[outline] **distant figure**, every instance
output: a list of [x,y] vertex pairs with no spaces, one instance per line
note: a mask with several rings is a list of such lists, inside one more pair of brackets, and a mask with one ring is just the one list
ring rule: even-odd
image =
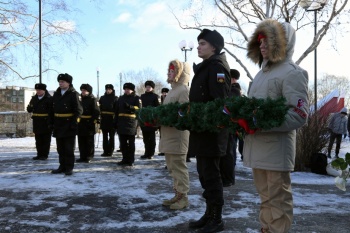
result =
[[50,150],[51,139],[53,127],[50,122],[51,122],[49,114],[52,110],[52,97],[46,89],[46,84],[40,83],[35,84],[36,95],[33,96],[27,108],[27,112],[32,113],[33,125],[33,131],[35,135],[35,140],[37,155],[31,159],[35,160],[47,160]]
[[96,129],[95,125],[99,120],[100,111],[97,102],[97,100],[92,93],[93,89],[91,85],[87,84],[83,84],[80,86],[81,94],[81,101],[83,109],[83,112],[81,116],[81,119],[78,125],[78,143],[80,154],[80,158],[76,160],[76,162],[89,163],[92,159],[94,157],[95,149],[94,135],[96,134]]
[[[235,170],[237,155],[237,140],[239,140],[239,138],[236,133],[229,133],[229,138],[227,148],[226,155],[221,158],[220,163],[220,167],[221,177],[223,185],[223,187],[227,187],[231,186],[235,184]],[[230,97],[235,96],[241,96],[241,88],[238,82],[236,81],[239,79],[240,75],[239,71],[235,69],[230,69],[231,85],[231,89],[229,95]]]
[[[161,103],[162,105],[169,91],[169,89],[167,88],[162,88],[161,91]],[[166,155],[162,152],[159,152],[158,154],[159,156],[163,156]],[[160,137],[161,139],[161,129],[159,126],[159,131]]]
[[339,158],[339,153],[343,135],[346,136],[348,128],[347,127],[348,123],[347,112],[347,108],[343,107],[340,112],[332,114],[328,127],[330,131],[330,136],[328,148],[328,158],[331,158],[331,152],[335,139],[336,141],[335,158]]
[[100,97],[99,102],[101,118],[100,127],[102,131],[103,137],[103,153],[100,155],[103,157],[108,157],[112,156],[115,148],[115,132],[114,125],[115,111],[117,107],[117,102],[118,98],[115,94],[114,86],[111,84],[106,84],[105,87],[105,93],[104,95]]
[[79,99],[79,94],[74,88],[72,84],[73,77],[66,73],[64,74],[58,74],[57,80],[59,83],[59,88],[54,92],[53,99],[53,105],[54,127],[53,136],[56,137],[57,151],[59,155],[59,161],[60,165],[56,170],[52,170],[53,174],[65,173],[65,175],[72,175],[74,166],[75,158],[74,154],[75,146],[75,138],[78,132],[78,123],[83,112],[83,108]]
[[[140,125],[142,132],[145,151],[144,155],[143,155],[139,158],[144,159],[150,159],[154,156],[156,144],[156,133],[157,128],[155,127]],[[149,80],[145,82],[145,89],[146,89],[145,93],[141,95],[141,97],[142,107],[146,107],[150,106],[152,107],[156,107],[160,105],[159,100],[159,96],[153,92],[155,87],[155,83]]]
[[124,95],[120,96],[117,103],[117,107],[115,113],[115,119],[114,126],[117,130],[120,140],[120,144],[122,155],[122,160],[116,164],[123,166],[133,166],[135,158],[135,139],[137,124],[136,114],[136,110],[141,109],[141,102],[140,97],[135,94],[135,85],[132,83],[124,83],[123,87]]
[[[186,157],[188,149],[189,137],[189,130],[178,130],[174,127],[165,126],[161,126],[162,136],[159,143],[159,150],[165,153],[166,164],[170,175],[173,179],[173,184],[172,184],[175,194],[173,198],[167,200],[163,200],[163,205],[176,210],[186,208],[188,204],[189,180],[189,175],[186,163]],[[172,88],[169,92],[163,103],[164,105],[177,102],[180,103],[184,103],[189,101],[189,88],[187,84],[190,79],[190,68],[189,64],[180,62],[179,60],[174,60],[170,62],[168,69],[168,77],[167,82],[170,83]]]
[[162,88],[161,91],[161,102],[163,105],[164,100],[167,95],[169,91],[169,89],[167,88]]

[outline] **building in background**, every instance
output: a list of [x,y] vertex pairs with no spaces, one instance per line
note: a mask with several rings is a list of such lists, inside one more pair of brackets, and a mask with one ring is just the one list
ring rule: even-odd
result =
[[30,101],[32,96],[36,94],[36,90],[32,88],[13,86],[7,86],[4,88],[0,88],[0,136],[5,135],[8,137],[24,137],[33,135],[31,114],[26,111],[26,108]]
[[17,111],[24,111],[26,110],[26,106],[28,105],[30,101],[32,96],[36,94],[35,89],[31,88],[14,86],[7,86],[4,88],[0,88],[0,112]]

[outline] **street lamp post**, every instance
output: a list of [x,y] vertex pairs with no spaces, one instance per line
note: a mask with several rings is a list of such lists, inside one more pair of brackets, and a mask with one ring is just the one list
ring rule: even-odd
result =
[[96,68],[97,74],[97,99],[99,99],[99,67]]
[[[328,0],[317,0],[313,1],[307,0],[303,0],[298,4],[307,11],[313,11],[314,13],[314,40],[316,40],[317,30],[317,12],[323,8],[326,4]],[[315,96],[314,113],[316,113],[317,109],[317,45],[314,50],[314,96]]]
[[122,94],[122,73],[121,72],[119,73],[120,79],[120,97]]
[[187,46],[187,42],[184,40],[182,40],[179,44],[179,49],[180,47],[181,51],[184,51],[185,55],[185,63],[187,60],[187,53],[188,51],[192,51],[192,50],[194,47],[194,45],[192,41],[191,40],[188,44],[188,49]]
[[39,83],[42,83],[42,7],[41,0],[39,0]]

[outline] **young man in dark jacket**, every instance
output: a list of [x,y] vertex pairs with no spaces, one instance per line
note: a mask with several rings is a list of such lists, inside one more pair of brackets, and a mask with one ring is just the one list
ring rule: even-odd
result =
[[106,84],[105,87],[106,92],[105,93],[99,100],[101,119],[100,129],[102,130],[103,138],[103,154],[100,155],[104,157],[108,156],[112,156],[114,151],[115,145],[115,133],[114,124],[115,112],[117,104],[118,97],[115,94],[114,86],[111,84]]
[[75,144],[75,138],[77,134],[78,130],[78,122],[80,121],[80,117],[83,111],[79,98],[79,94],[74,88],[72,84],[73,77],[66,73],[64,74],[58,74],[57,80],[59,83],[59,88],[54,92],[53,99],[53,112],[52,110],[54,129],[53,136],[56,137],[57,151],[59,155],[59,165],[58,169],[52,171],[53,174],[64,173],[67,175],[72,175],[74,166],[75,158],[74,154]]
[[[229,138],[227,148],[226,155],[221,158],[220,161],[220,166],[221,178],[223,183],[223,187],[227,187],[231,186],[235,184],[235,170],[237,154],[236,149],[237,151],[237,143],[238,137],[236,133],[229,133]],[[235,69],[231,69],[230,71],[231,83],[231,87],[229,95],[230,97],[235,96],[241,96],[241,89],[240,84],[236,81],[239,79],[240,75],[239,71]]]
[[124,95],[120,96],[115,113],[115,127],[120,138],[120,145],[123,157],[121,161],[116,164],[126,166],[132,166],[134,162],[135,158],[135,138],[137,126],[136,110],[141,109],[141,101],[139,97],[135,93],[135,85],[132,83],[126,83],[123,85]]
[[94,156],[95,148],[94,136],[96,132],[95,124],[97,123],[99,119],[100,111],[97,102],[97,100],[92,93],[93,88],[88,84],[83,84],[80,86],[81,94],[81,101],[83,109],[83,112],[81,116],[81,119],[78,125],[78,142],[80,154],[80,158],[75,161],[80,162],[89,163]]
[[37,157],[33,157],[33,160],[47,160],[50,151],[50,147],[52,132],[52,125],[50,125],[51,120],[49,114],[52,110],[52,97],[46,89],[46,85],[42,83],[35,84],[36,95],[33,96],[27,108],[27,112],[32,113],[33,125],[33,131],[35,135],[35,141],[37,153]]
[[[143,140],[145,148],[145,154],[140,158],[143,159],[152,159],[153,156],[155,152],[156,142],[156,135],[155,133],[157,129],[156,127],[142,126],[141,124],[141,128],[143,136]],[[153,92],[153,91],[155,87],[155,83],[154,82],[149,80],[145,82],[146,93],[145,91],[145,93],[141,95],[141,98],[142,106],[145,107],[149,106],[156,107],[160,105],[159,100],[159,96]]]
[[[201,185],[204,190],[203,195],[206,201],[206,212],[198,221],[190,222],[189,228],[201,228],[200,232],[215,232],[224,230],[224,223],[222,220],[222,208],[224,204],[223,193],[223,186],[220,174],[220,158],[226,154],[229,133],[227,129],[221,129],[217,134],[209,131],[202,132],[190,131],[190,138],[189,153],[196,155],[197,165],[197,169]],[[194,66],[194,76],[192,80],[189,97],[190,102],[200,102],[204,103],[215,100],[217,98],[224,98],[228,97],[230,89],[230,69],[226,59],[225,53],[220,53],[224,46],[224,39],[216,30],[212,31],[204,28],[197,38],[198,42],[198,56],[204,60],[201,63]]]

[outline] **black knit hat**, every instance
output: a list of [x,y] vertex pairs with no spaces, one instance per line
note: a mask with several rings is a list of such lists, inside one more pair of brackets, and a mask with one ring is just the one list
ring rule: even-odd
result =
[[147,86],[151,86],[154,90],[155,86],[155,83],[153,81],[149,80],[145,82],[145,87]]
[[230,74],[231,78],[233,78],[237,80],[240,78],[240,72],[238,70],[234,69],[230,69]]
[[46,91],[46,86],[47,88],[46,84],[40,83],[35,84],[35,87],[33,88]]
[[106,84],[105,86],[105,90],[110,89],[114,90],[114,86],[111,84]]
[[66,73],[64,74],[59,74],[57,78],[57,81],[62,80],[67,82],[71,84],[72,84],[73,77],[70,75]]
[[87,84],[83,84],[80,86],[80,90],[85,89],[86,90],[90,93],[92,93],[93,88],[92,87],[91,85]]
[[216,48],[215,53],[218,54],[220,53],[224,46],[224,39],[220,33],[215,30],[212,31],[208,29],[203,29],[199,35],[198,34],[197,40],[198,42],[201,38],[202,39],[208,42],[214,47]]
[[126,88],[131,90],[134,91],[135,91],[135,85],[132,83],[124,83],[123,88],[124,91]]
[[162,88],[161,90],[162,94],[164,92],[168,93],[169,91],[169,89],[167,88]]

